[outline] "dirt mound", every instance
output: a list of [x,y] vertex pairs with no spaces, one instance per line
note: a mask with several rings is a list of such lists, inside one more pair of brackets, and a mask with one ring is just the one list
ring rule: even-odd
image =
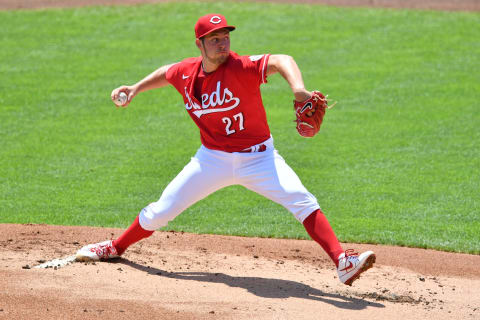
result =
[[72,256],[80,246],[118,236],[123,230],[117,229],[36,225],[0,225],[0,319],[132,319],[265,319],[318,319],[319,315],[329,314],[331,319],[427,319],[480,319],[480,256],[449,253],[428,250],[369,245],[344,244],[345,249],[352,247],[361,251],[368,249],[377,252],[377,264],[349,288],[338,281],[333,265],[320,247],[314,241],[249,238],[191,234],[172,232],[157,232],[151,237],[131,247],[122,258],[112,262],[92,263],[70,263],[62,267],[34,268],[51,260]]

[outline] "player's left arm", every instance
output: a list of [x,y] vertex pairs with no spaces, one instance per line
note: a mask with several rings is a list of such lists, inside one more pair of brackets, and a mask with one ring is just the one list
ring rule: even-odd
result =
[[312,96],[312,92],[305,89],[305,87],[300,70],[294,59],[291,56],[282,54],[276,54],[274,55],[270,55],[267,65],[267,76],[278,73],[287,81],[293,92],[295,97],[295,101],[304,101],[308,99]]

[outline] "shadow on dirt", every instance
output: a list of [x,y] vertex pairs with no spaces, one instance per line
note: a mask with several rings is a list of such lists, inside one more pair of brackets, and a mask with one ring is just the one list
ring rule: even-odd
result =
[[340,294],[324,292],[305,284],[289,280],[255,277],[238,277],[232,276],[222,273],[196,272],[169,272],[160,269],[142,265],[123,258],[114,262],[128,266],[147,273],[153,275],[182,280],[200,281],[210,283],[222,283],[231,287],[242,288],[257,296],[265,298],[299,298],[319,301],[330,304],[338,308],[353,310],[361,310],[368,307],[385,308],[383,304],[373,302],[357,298],[344,296]]

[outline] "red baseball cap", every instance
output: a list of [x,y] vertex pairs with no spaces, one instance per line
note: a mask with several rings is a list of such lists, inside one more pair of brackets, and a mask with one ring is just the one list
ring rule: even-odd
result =
[[214,31],[219,29],[226,28],[231,31],[235,30],[235,26],[228,26],[226,19],[223,15],[219,14],[209,14],[199,18],[195,26],[195,34],[197,39],[199,39]]

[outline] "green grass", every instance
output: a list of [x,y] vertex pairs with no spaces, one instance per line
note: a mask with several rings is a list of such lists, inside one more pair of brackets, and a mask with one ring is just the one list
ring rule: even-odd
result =
[[[301,69],[308,88],[322,90],[340,103],[327,114],[320,135],[311,140],[298,137],[293,124],[292,95],[283,79],[275,74],[262,89],[272,132],[278,149],[306,186],[318,199],[341,241],[402,245],[480,254],[480,109],[480,15],[475,13],[339,8],[321,6],[242,3],[223,3],[168,3],[153,5],[0,12],[0,222],[126,227],[146,204],[158,199],[162,190],[189,160],[199,146],[198,131],[184,110],[180,95],[172,87],[141,94],[128,109],[116,110],[109,99],[111,90],[119,85],[134,83],[158,67],[199,53],[194,45],[193,26],[199,15],[211,12],[222,12],[237,29],[232,35],[232,49],[241,54],[284,53],[294,56]],[[220,191],[193,206],[166,227],[190,232],[270,237],[308,238],[302,226],[282,207],[237,185]]]

